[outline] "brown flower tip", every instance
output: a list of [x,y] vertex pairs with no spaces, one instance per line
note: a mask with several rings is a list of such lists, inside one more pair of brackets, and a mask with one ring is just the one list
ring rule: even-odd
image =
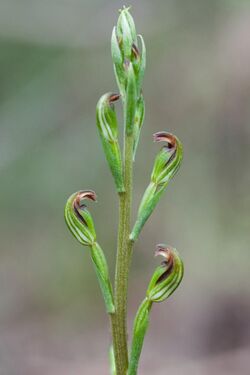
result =
[[77,193],[75,198],[73,201],[73,208],[76,215],[81,222],[85,225],[87,225],[87,224],[83,217],[80,213],[79,210],[83,210],[87,207],[86,206],[83,202],[83,200],[88,199],[94,201],[98,200],[97,199],[96,193],[94,191],[90,190],[82,190]]
[[157,281],[157,284],[165,280],[169,275],[172,271],[174,264],[174,258],[173,249],[171,246],[167,246],[163,244],[158,244],[156,247],[155,256],[161,255],[162,256],[165,258],[163,262],[160,264],[165,268],[165,272],[161,275]]
[[162,256],[166,259],[164,259],[164,263],[170,264],[169,265],[173,263],[174,257],[173,252],[173,248],[171,246],[167,246],[164,244],[158,244],[156,247],[155,256],[161,255]]
[[154,143],[155,142],[160,142],[162,141],[167,143],[167,146],[169,149],[176,148],[176,144],[177,144],[175,136],[170,133],[163,131],[153,134]]
[[112,93],[109,97],[109,103],[111,104],[118,100],[119,100],[120,96],[120,94]]
[[134,54],[135,58],[139,59],[140,58],[140,54],[139,50],[135,44],[133,42],[132,47],[132,53]]
[[90,190],[83,190],[78,192],[74,200],[74,207],[77,208],[82,208],[86,206],[82,203],[83,200],[88,199],[94,201],[98,200],[97,199],[96,193],[94,191]]

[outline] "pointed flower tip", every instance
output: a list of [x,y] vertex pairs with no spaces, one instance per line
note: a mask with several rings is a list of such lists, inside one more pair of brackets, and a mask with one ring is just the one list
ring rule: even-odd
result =
[[181,259],[176,250],[170,246],[164,244],[160,244],[156,246],[156,250],[155,255],[160,255],[164,257],[164,261],[156,268],[154,273],[152,277],[148,288],[147,295],[151,302],[162,302],[172,294],[179,285],[182,279],[183,275],[183,264]]
[[119,10],[120,14],[122,11],[130,11],[130,10],[132,6],[130,5],[131,6],[122,5],[124,6],[120,9]]
[[160,255],[164,257],[166,262],[169,263],[171,263],[173,260],[174,255],[173,254],[174,249],[170,246],[168,246],[164,244],[158,244],[157,246],[156,244],[155,256],[159,256]]
[[92,190],[82,190],[77,193],[75,198],[74,201],[76,205],[80,208],[83,206],[82,203],[82,202],[84,199],[88,199],[93,201],[97,201],[97,197],[96,193]]
[[153,138],[154,142],[166,142],[169,149],[176,148],[177,142],[176,137],[172,134],[164,131],[160,131],[153,134]]
[[120,98],[120,94],[114,93],[112,93],[110,94],[108,99],[110,104],[115,102],[119,100]]

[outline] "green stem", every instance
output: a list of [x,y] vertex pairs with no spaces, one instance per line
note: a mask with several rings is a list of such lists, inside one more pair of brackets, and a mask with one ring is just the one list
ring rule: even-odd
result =
[[118,242],[115,280],[115,314],[111,315],[112,325],[112,329],[114,350],[117,375],[126,375],[128,367],[127,329],[127,295],[129,270],[131,259],[133,243],[129,240],[130,228],[132,192],[133,158],[133,134],[129,135],[125,135],[124,160],[124,176],[125,192],[119,193],[119,215]]

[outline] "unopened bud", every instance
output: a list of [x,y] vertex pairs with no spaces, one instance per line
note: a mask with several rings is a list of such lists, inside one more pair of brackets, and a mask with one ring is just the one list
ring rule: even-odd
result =
[[121,11],[118,19],[117,26],[117,32],[118,40],[120,41],[121,45],[121,49],[124,56],[124,58],[129,60],[131,59],[132,47],[133,44],[137,44],[137,36],[134,21],[132,17],[129,12],[129,8],[124,7]]
[[[136,99],[140,97],[146,62],[146,50],[142,35],[137,36],[134,22],[132,17],[129,12],[129,8],[124,7],[120,12],[120,17],[119,15],[117,26],[113,28],[111,40],[111,51],[115,75],[118,87],[123,98],[127,96],[126,89],[128,85],[130,70],[128,69],[130,62],[132,65],[136,88]],[[138,37],[140,40],[141,47],[138,47]]]
[[102,96],[99,100],[97,104],[96,116],[98,129],[101,139],[105,155],[111,171],[115,181],[116,187],[118,192],[123,192],[124,190],[121,155],[119,143],[118,138],[118,126],[117,119],[114,106],[114,102],[118,100],[120,96],[117,94],[107,93]]

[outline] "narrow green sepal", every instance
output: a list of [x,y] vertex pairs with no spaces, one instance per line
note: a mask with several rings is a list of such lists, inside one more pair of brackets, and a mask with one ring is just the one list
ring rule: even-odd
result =
[[138,100],[135,114],[134,125],[134,136],[133,155],[133,160],[135,160],[135,157],[139,141],[141,129],[144,121],[145,113],[145,104],[143,96],[141,95]]
[[177,251],[174,248],[161,244],[157,246],[156,255],[161,255],[165,258],[161,265],[157,267],[152,277],[148,287],[147,294],[147,298],[152,302],[161,302],[168,298],[178,287],[183,277],[184,269],[183,263]]
[[141,304],[137,312],[134,322],[133,331],[133,335],[131,349],[129,361],[128,375],[136,375],[138,367],[140,356],[142,349],[144,340],[148,327],[149,323],[150,311],[152,303],[148,298],[145,298]]
[[146,66],[146,49],[144,41],[142,36],[140,35],[137,36],[140,38],[141,44],[140,62],[139,66],[139,70],[137,76],[137,83],[138,97],[140,94],[142,86],[142,82],[144,77]]
[[137,239],[143,227],[159,201],[169,182],[171,180],[178,170],[181,162],[183,153],[181,144],[177,137],[169,133],[164,132],[160,132],[153,135],[156,142],[165,141],[166,143],[157,155],[155,161],[151,177],[151,181],[144,194],[140,204],[136,221],[132,231],[129,238],[133,241]]
[[126,134],[129,135],[133,134],[134,126],[135,114],[136,110],[137,98],[136,79],[132,63],[129,63],[127,67],[127,78],[126,95],[125,108],[126,130]]
[[105,93],[99,100],[97,104],[96,117],[97,121],[97,125],[99,133],[102,143],[105,155],[115,182],[116,188],[118,192],[123,192],[124,188],[122,168],[122,162],[120,148],[118,138],[118,126],[117,119],[114,107],[114,102],[119,99],[119,95],[110,93]]
[[117,35],[117,29],[118,28],[114,27],[112,32],[111,41],[111,53],[114,67],[114,71],[118,87],[121,94],[124,98],[125,91],[126,77],[125,73],[124,62]]
[[91,257],[95,267],[96,273],[106,306],[106,309],[109,314],[111,314],[115,312],[115,308],[113,298],[113,293],[109,275],[108,267],[105,256],[100,246],[96,241],[91,247]]
[[95,201],[96,199],[96,194],[92,191],[83,190],[75,193],[70,196],[66,203],[64,213],[65,220],[68,227],[70,231],[73,235],[81,244],[86,246],[90,246],[95,242],[96,236],[94,225],[92,217],[83,201],[86,199],[89,199]]

